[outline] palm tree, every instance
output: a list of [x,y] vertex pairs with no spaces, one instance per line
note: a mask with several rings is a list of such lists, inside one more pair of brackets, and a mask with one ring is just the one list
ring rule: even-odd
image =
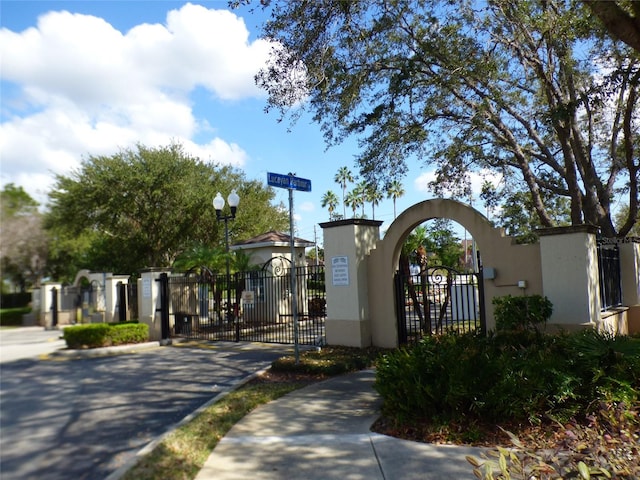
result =
[[356,191],[354,190],[355,191],[350,191],[346,196],[345,201],[345,205],[351,207],[353,211],[353,218],[357,217],[356,216],[356,211],[360,204],[361,199],[360,198]]
[[329,212],[329,221],[333,220],[333,213],[335,209],[339,204],[339,200],[335,193],[329,190],[323,196],[321,200],[321,205],[323,208],[327,207]]
[[368,200],[368,184],[363,180],[358,183],[354,189],[354,193],[359,197],[359,204],[362,209],[362,218],[365,218],[365,214],[364,207],[365,204]]
[[387,198],[392,198],[393,202],[394,220],[396,217],[396,202],[397,198],[403,196],[405,192],[401,183],[399,180],[393,180],[387,187]]
[[379,204],[383,197],[383,195],[378,188],[378,186],[374,184],[367,187],[366,192],[367,201],[371,203],[372,209],[372,219],[375,220],[375,206]]
[[347,185],[347,182],[354,182],[354,178],[351,171],[345,166],[340,167],[334,178],[335,182],[340,184],[342,189],[343,213],[343,215],[346,219],[346,214],[345,193]]

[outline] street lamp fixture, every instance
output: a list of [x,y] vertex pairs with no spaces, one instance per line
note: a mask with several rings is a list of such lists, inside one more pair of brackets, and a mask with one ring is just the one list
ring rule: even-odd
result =
[[[213,200],[213,205],[216,212],[217,221],[224,221],[225,231],[226,257],[226,272],[227,294],[227,322],[231,321],[233,317],[231,300],[230,267],[229,244],[228,221],[235,219],[238,206],[240,199],[234,188],[227,198],[230,209],[230,215],[222,215],[222,211],[225,205],[225,201],[219,191]],[[239,325],[236,321],[236,341],[239,341]]]

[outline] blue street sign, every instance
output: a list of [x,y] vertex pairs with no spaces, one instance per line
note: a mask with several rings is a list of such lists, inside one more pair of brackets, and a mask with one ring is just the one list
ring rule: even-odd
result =
[[300,191],[311,192],[311,180],[297,177],[290,175],[284,175],[275,173],[267,172],[267,181],[268,185],[275,187],[291,189]]

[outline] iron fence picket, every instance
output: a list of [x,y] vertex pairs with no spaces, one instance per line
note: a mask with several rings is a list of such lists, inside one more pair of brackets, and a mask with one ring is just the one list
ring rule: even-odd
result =
[[[173,335],[187,338],[217,341],[241,341],[294,344],[294,317],[291,308],[291,269],[279,268],[236,273],[231,276],[228,288],[226,275],[174,275],[169,278],[170,311],[174,321]],[[297,283],[299,310],[298,314],[299,340],[300,345],[314,345],[324,340],[324,322],[326,315],[326,291],[324,281],[324,267],[296,267],[295,276]],[[231,306],[227,301],[227,288],[230,289]]]
[[620,251],[617,244],[598,243],[597,248],[597,252],[599,272],[599,281],[600,291],[601,309],[602,311],[622,305],[621,265],[620,264]]

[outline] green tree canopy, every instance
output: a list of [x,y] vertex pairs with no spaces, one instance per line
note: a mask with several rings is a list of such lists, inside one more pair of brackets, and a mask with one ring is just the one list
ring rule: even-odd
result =
[[440,218],[432,220],[426,223],[426,241],[424,246],[427,252],[430,256],[429,261],[430,265],[442,265],[457,269],[462,268],[462,260],[464,257],[464,249],[462,248],[461,239],[455,234],[452,220]]
[[[515,237],[518,243],[534,243],[538,241],[536,230],[543,227],[538,216],[535,215],[534,203],[531,194],[527,191],[499,192],[491,182],[485,181],[480,195],[488,212],[498,209],[493,223],[498,223],[510,236]],[[544,199],[547,210],[556,226],[565,226],[570,224],[570,207],[568,199],[558,196],[550,196]]]
[[21,186],[16,187],[14,183],[8,183],[0,192],[0,221],[3,221],[15,216],[28,215],[36,213],[39,205]]
[[[305,108],[312,111],[330,146],[354,134],[364,147],[358,158],[361,175],[370,183],[386,183],[407,173],[407,162],[421,161],[436,168],[435,192],[456,191],[459,198],[469,197],[469,172],[485,169],[501,173],[510,192],[519,184],[529,192],[535,214],[544,228],[556,225],[545,200],[556,196],[569,200],[571,224],[597,224],[605,236],[626,235],[637,220],[639,196],[640,146],[638,103],[640,76],[638,52],[611,38],[583,3],[571,0],[497,0],[486,2],[475,0],[393,0],[288,2],[268,1],[271,17],[264,27],[266,37],[278,43],[270,65],[258,74],[257,83],[269,93],[268,106],[295,120]],[[613,199],[622,197],[629,206],[629,215],[618,229],[613,223],[611,208]]]
[[[288,215],[282,206],[273,206],[274,191],[260,182],[247,180],[242,172],[231,167],[208,164],[188,155],[179,144],[173,144],[165,147],[151,148],[139,145],[134,149],[128,149],[111,156],[91,156],[68,176],[58,175],[54,188],[49,196],[50,202],[46,223],[60,247],[66,244],[73,247],[70,258],[66,258],[63,247],[55,249],[60,255],[57,261],[71,261],[71,272],[78,268],[112,271],[118,273],[134,273],[145,267],[170,267],[181,254],[204,251],[197,246],[224,247],[224,225],[216,220],[212,200],[218,190],[225,196],[234,188],[241,198],[236,219],[228,222],[230,242],[251,237],[269,230],[286,228]],[[74,239],[82,239],[79,245]]]

